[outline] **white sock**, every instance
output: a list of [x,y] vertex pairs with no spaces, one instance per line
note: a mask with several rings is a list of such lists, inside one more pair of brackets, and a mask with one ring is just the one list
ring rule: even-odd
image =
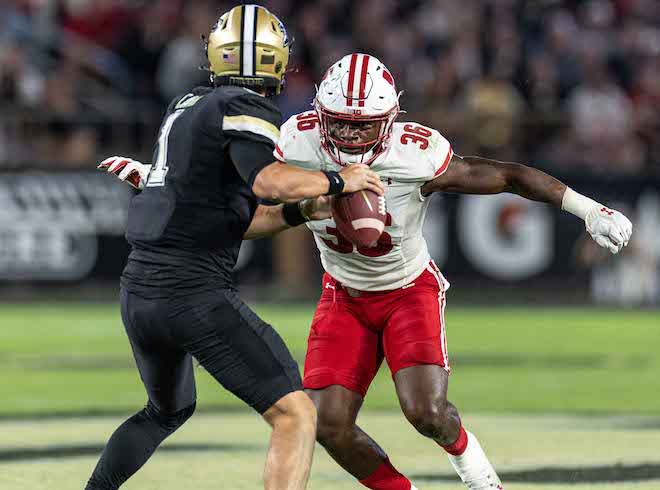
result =
[[461,479],[466,484],[468,489],[473,490],[502,490],[503,487],[499,478],[480,445],[476,437],[471,432],[466,431],[468,440],[466,448],[462,455],[456,456],[448,454],[450,462]]

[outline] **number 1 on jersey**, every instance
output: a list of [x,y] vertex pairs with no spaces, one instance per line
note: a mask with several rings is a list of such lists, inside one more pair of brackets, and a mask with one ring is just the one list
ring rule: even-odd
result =
[[148,187],[165,186],[165,178],[168,171],[167,162],[167,157],[168,141],[169,135],[175,120],[183,113],[183,110],[178,110],[168,116],[161,128],[158,143],[157,155],[150,172],[146,186]]

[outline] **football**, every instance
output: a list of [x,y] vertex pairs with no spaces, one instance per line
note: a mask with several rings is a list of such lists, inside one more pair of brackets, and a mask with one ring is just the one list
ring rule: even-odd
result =
[[344,194],[334,197],[332,204],[332,214],[338,230],[344,237],[354,244],[361,247],[371,247],[375,246],[385,227],[387,215],[385,197],[381,196],[370,190],[363,190],[353,193]]

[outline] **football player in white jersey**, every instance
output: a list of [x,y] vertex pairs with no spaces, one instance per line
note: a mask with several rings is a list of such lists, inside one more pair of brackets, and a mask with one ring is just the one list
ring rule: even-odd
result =
[[[395,469],[382,448],[355,423],[369,385],[386,358],[404,415],[419,432],[442,446],[467,489],[502,489],[502,484],[475,436],[464,429],[456,407],[447,400],[449,365],[444,321],[445,293],[449,285],[430,257],[421,230],[430,195],[436,192],[478,194],[515,193],[532,200],[549,203],[582,218],[590,235],[601,246],[617,254],[629,241],[633,226],[624,215],[577,193],[547,174],[525,165],[455,155],[448,141],[438,131],[413,122],[398,123],[399,97],[392,75],[380,61],[370,55],[355,53],[342,58],[329,69],[320,84],[313,110],[292,117],[283,125],[274,156],[284,163],[308,169],[334,171],[356,163],[367,164],[384,182],[388,214],[386,229],[374,248],[357,247],[339,233],[332,219],[315,205],[314,220],[307,223],[314,235],[325,271],[321,296],[312,323],[305,364],[304,386],[318,408],[318,440],[335,460],[365,486],[375,490],[414,490],[411,481]],[[122,173],[139,178],[149,170],[137,163],[134,171]]]
[[628,243],[633,225],[621,214],[575,192],[551,176],[524,165],[455,155],[448,141],[438,131],[413,122],[398,123],[399,97],[391,72],[377,59],[366,54],[350,54],[330,67],[318,89],[313,111],[291,117],[283,126],[274,155],[287,164],[315,170],[335,170],[354,163],[367,163],[384,181],[389,221],[375,248],[356,247],[339,233],[332,219],[309,221],[324,266],[323,291],[311,327],[305,364],[304,386],[318,407],[318,440],[337,462],[370,489],[381,490],[410,490],[413,484],[396,470],[378,444],[355,424],[365,394],[384,357],[388,362],[403,413],[416,429],[445,448],[456,471],[469,489],[497,489],[503,486],[474,435],[464,429],[456,407],[447,400],[449,367],[444,319],[445,293],[449,285],[430,257],[421,231],[430,195],[436,192],[487,194],[510,192],[561,207],[585,220],[587,228],[598,244],[615,253]]

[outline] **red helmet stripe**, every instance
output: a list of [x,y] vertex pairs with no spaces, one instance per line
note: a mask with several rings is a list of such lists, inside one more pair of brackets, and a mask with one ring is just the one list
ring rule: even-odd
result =
[[383,76],[384,79],[394,87],[395,87],[395,85],[394,80],[392,76],[387,70],[383,70],[382,72]]
[[365,107],[365,102],[364,100],[366,96],[365,94],[365,90],[367,78],[367,74],[370,57],[369,55],[364,55],[362,61],[362,65],[360,82],[359,91],[359,107]]
[[354,89],[355,74],[358,55],[354,53],[351,58],[349,73],[348,85],[347,89],[348,91],[346,96],[347,100],[347,105],[352,106],[353,93]]

